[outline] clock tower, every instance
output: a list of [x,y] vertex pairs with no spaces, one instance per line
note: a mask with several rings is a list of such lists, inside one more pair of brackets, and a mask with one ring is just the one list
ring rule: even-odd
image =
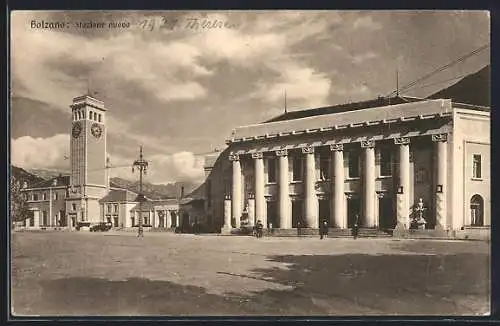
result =
[[70,142],[70,155],[71,165],[70,188],[66,206],[72,226],[81,221],[93,223],[100,222],[101,218],[99,200],[108,193],[109,187],[106,164],[106,109],[103,102],[88,95],[84,95],[74,98],[71,107],[72,116]]

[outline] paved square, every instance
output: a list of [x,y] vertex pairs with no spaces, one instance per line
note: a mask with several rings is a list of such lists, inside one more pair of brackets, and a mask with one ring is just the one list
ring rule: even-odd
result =
[[369,239],[267,238],[180,235],[167,233],[146,233],[144,239],[137,239],[133,233],[48,232],[32,233],[24,232],[12,234],[12,302],[14,315],[262,315],[393,315],[397,314],[468,315],[488,313],[490,308],[490,265],[489,244],[484,242],[463,241]]

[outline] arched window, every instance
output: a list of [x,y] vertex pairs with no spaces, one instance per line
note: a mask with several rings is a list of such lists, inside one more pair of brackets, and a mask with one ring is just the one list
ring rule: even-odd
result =
[[86,115],[85,111],[82,111],[82,118],[85,119],[86,119]]
[[89,113],[89,119],[92,120],[93,120],[93,113],[91,110]]
[[484,201],[483,199],[480,195],[476,194],[471,197],[470,204],[470,218],[471,226],[483,226],[484,224],[483,214],[484,212]]
[[101,114],[98,114],[98,122],[101,122]]

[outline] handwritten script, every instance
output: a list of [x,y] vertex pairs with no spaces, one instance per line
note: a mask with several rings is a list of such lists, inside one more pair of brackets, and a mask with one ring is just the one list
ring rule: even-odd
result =
[[174,30],[178,29],[197,30],[229,29],[237,28],[237,25],[233,23],[219,19],[198,18],[198,17],[185,18],[183,19],[162,17],[160,18],[156,18],[140,20],[138,24],[140,28],[147,31],[162,30]]

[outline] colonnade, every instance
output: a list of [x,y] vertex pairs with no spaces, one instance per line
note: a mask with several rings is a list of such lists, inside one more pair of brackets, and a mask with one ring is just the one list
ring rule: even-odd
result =
[[[362,189],[362,203],[361,224],[366,227],[377,227],[378,223],[376,216],[376,174],[375,151],[376,142],[372,140],[360,142],[363,158]],[[347,220],[345,202],[344,143],[337,143],[329,146],[331,153],[332,163],[330,168],[332,172],[330,198],[333,227],[342,228],[347,228]],[[410,138],[406,137],[394,138],[394,143],[397,147],[399,182],[396,193],[397,228],[409,228],[410,206]],[[446,203],[447,183],[447,134],[442,134],[432,135],[437,157],[436,200],[436,227],[446,227],[446,220],[447,210]],[[318,201],[316,185],[315,147],[308,146],[301,149],[302,153],[305,157],[304,200],[305,204],[304,211],[307,227],[318,228],[319,224],[318,211]],[[290,186],[287,149],[280,149],[273,152],[278,161],[278,205],[279,227],[283,229],[292,229]],[[231,153],[229,158],[232,163],[232,190],[230,196],[226,196],[224,212],[224,228],[231,228],[231,217],[236,221],[236,228],[240,227],[243,204],[242,169],[239,154]],[[254,169],[254,192],[249,198],[249,218],[253,224],[255,218],[262,221],[263,226],[267,225],[265,210],[266,210],[264,163],[264,156],[263,152],[251,153]]]

